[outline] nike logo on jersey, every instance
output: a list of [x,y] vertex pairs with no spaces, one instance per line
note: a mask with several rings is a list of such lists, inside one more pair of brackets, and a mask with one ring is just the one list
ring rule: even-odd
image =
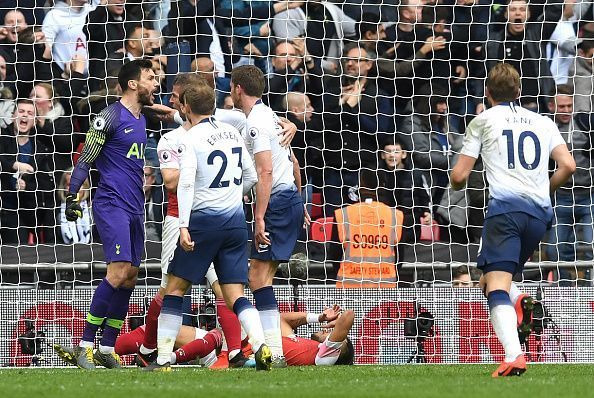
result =
[[130,129],[126,129],[124,130],[125,134],[130,134],[128,133],[133,132],[133,128],[128,128]]

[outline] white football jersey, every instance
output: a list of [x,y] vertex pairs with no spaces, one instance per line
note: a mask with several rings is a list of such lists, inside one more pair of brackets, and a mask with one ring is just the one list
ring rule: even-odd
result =
[[279,134],[282,129],[279,124],[279,118],[271,109],[259,100],[248,115],[244,135],[245,141],[248,150],[253,159],[255,154],[265,151],[271,151],[272,155],[272,193],[283,187],[289,188],[295,184],[293,172],[293,163],[291,157],[291,149],[280,146],[280,138]]
[[180,163],[181,151],[184,148],[179,145],[181,137],[186,135],[187,131],[181,126],[161,137],[157,147],[157,152],[161,169],[180,169]]
[[549,158],[554,148],[565,143],[555,123],[549,118],[509,103],[496,106],[480,114],[468,125],[461,153],[474,158],[482,157],[489,186],[490,197],[504,203],[512,203],[513,208],[521,208],[523,203],[533,204],[542,208],[550,208]]
[[239,209],[243,210],[243,194],[257,182],[257,175],[240,133],[233,126],[217,121],[213,118],[208,118],[190,129],[180,140],[181,157],[180,162],[180,180],[178,186],[178,195],[180,227],[188,227],[191,212],[199,210],[203,214],[223,217],[227,214],[235,214]]
[[214,114],[215,119],[220,122],[232,125],[234,127],[242,134],[244,130],[246,125],[246,116],[241,110],[237,109],[224,109],[216,108]]

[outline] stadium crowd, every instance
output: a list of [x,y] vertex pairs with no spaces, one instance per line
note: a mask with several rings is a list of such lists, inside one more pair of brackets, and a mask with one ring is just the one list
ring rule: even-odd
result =
[[[160,85],[155,102],[168,106],[174,76],[181,72],[197,72],[214,81],[218,108],[233,108],[230,96],[230,71],[236,65],[255,64],[268,76],[264,102],[299,127],[291,146],[301,166],[305,197],[314,218],[334,217],[342,206],[361,202],[361,170],[373,171],[364,188],[378,201],[401,212],[403,227],[398,241],[413,243],[422,239],[467,242],[479,241],[488,192],[479,160],[464,192],[453,192],[449,186],[448,172],[456,161],[467,124],[486,107],[484,81],[490,69],[499,61],[510,63],[522,76],[520,105],[551,117],[564,135],[578,166],[575,176],[555,195],[555,229],[550,233],[548,259],[569,261],[576,260],[576,241],[592,245],[592,201],[591,118],[594,90],[594,15],[590,2],[543,0],[441,0],[254,1],[239,0],[55,0],[3,1],[0,7],[0,240],[1,244],[86,243],[95,238],[88,209],[98,175],[92,175],[83,198],[84,216],[74,223],[64,218],[64,196],[92,117],[117,99],[121,91],[116,78],[123,63],[137,59],[150,59]],[[147,239],[159,242],[166,204],[156,150],[160,137],[175,126],[154,109],[145,110],[148,118],[145,177]],[[592,260],[591,249],[583,257]]]

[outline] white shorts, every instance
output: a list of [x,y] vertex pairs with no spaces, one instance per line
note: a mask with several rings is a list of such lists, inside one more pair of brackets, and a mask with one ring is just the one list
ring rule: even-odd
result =
[[163,224],[162,241],[161,264],[162,272],[161,287],[165,289],[167,282],[167,273],[169,265],[172,260],[180,237],[179,226],[179,218],[167,215]]
[[[167,215],[163,223],[162,242],[161,263],[162,275],[160,287],[165,288],[167,283],[167,273],[169,265],[173,259],[175,250],[176,250],[180,235],[179,228],[179,218]],[[218,280],[213,264],[211,264],[207,272],[206,277],[207,281],[211,285]]]

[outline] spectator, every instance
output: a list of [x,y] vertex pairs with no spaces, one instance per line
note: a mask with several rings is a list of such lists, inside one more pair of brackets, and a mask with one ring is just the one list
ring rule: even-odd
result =
[[145,205],[145,220],[146,240],[157,242],[161,241],[162,233],[163,214],[166,212],[163,205],[163,198],[164,198],[162,186],[156,186],[156,176],[155,171],[156,167],[154,163],[147,161],[144,168],[144,183]]
[[335,215],[336,222],[333,227],[332,242],[338,242],[339,245],[333,243],[329,249],[329,259],[340,264],[337,276],[337,287],[352,288],[393,288],[397,286],[397,276],[396,267],[398,250],[396,245],[400,242],[402,234],[403,216],[401,211],[390,207],[378,201],[377,194],[377,177],[374,171],[362,170],[360,178],[358,195],[360,202],[336,210]]
[[344,3],[342,7],[343,11],[351,18],[357,21],[365,20],[365,14],[372,14],[381,15],[383,21],[396,21],[398,18],[397,10],[399,1],[395,0],[350,0]]
[[14,100],[13,93],[10,89],[6,81],[6,74],[7,70],[6,65],[6,58],[4,52],[0,50],[0,129],[6,128],[11,122],[12,115],[14,110]]
[[[544,52],[542,43],[550,38],[557,25],[562,13],[562,5],[553,4],[544,6],[544,14],[538,18],[538,22],[527,24],[530,14],[526,0],[510,0],[505,13],[507,23],[505,30],[498,32],[491,32],[484,49],[485,61],[484,76],[498,63],[502,61],[509,63],[521,74],[522,80],[520,103],[523,107],[535,110],[539,109],[543,110],[547,109],[547,102],[545,98],[554,86],[554,81]],[[484,81],[477,81],[475,90],[480,98],[484,98]],[[484,105],[481,101],[476,108],[477,114],[484,110]]]
[[[107,4],[98,7],[89,13],[83,31],[88,42],[88,52],[90,56],[89,65],[89,74],[93,77],[100,77],[105,76],[105,61],[109,54],[124,51],[124,43],[126,36],[125,23],[136,20],[138,16],[127,14],[125,6],[126,0],[107,0]],[[91,85],[91,90],[100,89],[98,80],[93,79]]]
[[324,197],[327,213],[331,214],[343,203],[342,186],[353,187],[358,183],[358,170],[365,167],[375,170],[378,162],[377,155],[378,143],[394,131],[392,118],[393,112],[386,95],[377,85],[376,79],[370,78],[369,73],[373,66],[373,61],[369,60],[366,50],[353,43],[345,45],[344,67],[345,73],[342,79],[333,77],[329,79],[324,111],[339,115],[341,126],[336,132],[326,129],[324,141],[328,149],[335,151],[325,162],[324,175]]
[[297,132],[291,143],[291,147],[299,163],[301,171],[301,179],[302,183],[305,187],[306,198],[305,202],[310,204],[313,191],[313,185],[321,185],[321,171],[323,167],[321,160],[321,153],[319,149],[323,146],[322,139],[322,133],[324,126],[320,113],[315,114],[308,95],[300,92],[290,92],[286,94],[282,103],[282,107],[287,113],[287,118],[297,126]]
[[378,194],[379,200],[390,207],[399,209],[403,213],[404,219],[403,224],[404,228],[402,242],[415,242],[420,233],[420,225],[431,225],[432,220],[429,197],[423,183],[423,174],[418,170],[411,168],[408,160],[408,153],[400,141],[397,139],[385,144],[380,154],[380,165],[378,171],[379,190]]
[[4,24],[0,29],[0,49],[5,51],[6,62],[10,64],[13,68],[16,57],[16,44],[18,40],[19,33],[28,27],[25,17],[20,9],[15,9],[6,13],[4,17]]
[[322,84],[322,76],[323,72],[317,61],[309,55],[305,46],[305,40],[301,38],[296,38],[291,42],[281,40],[276,44],[272,61],[273,71],[269,75],[268,86],[268,101],[270,106],[277,111],[282,109],[282,102],[288,92],[298,92],[305,93],[307,87],[307,94],[313,98],[318,100],[316,108],[320,109],[320,97],[323,91]]
[[578,45],[578,54],[570,68],[569,74],[572,78],[567,82],[573,85],[574,91],[574,112],[579,113],[588,114],[588,116],[594,112],[593,100],[594,96],[594,76],[593,72],[594,58],[594,36],[589,35],[582,39]]
[[37,83],[30,94],[30,99],[34,102],[36,110],[36,138],[54,154],[55,181],[60,181],[63,172],[73,167],[72,154],[79,144],[85,140],[82,134],[73,134],[73,124],[70,118],[66,117],[66,112],[64,107],[58,99],[53,86],[47,83]]
[[[356,34],[356,22],[348,16],[336,5],[330,2],[318,0],[311,0],[302,3],[296,2],[290,2],[288,7],[295,7],[274,15],[272,26],[275,37],[292,40],[298,37],[305,37],[306,46],[311,56],[320,60],[322,69],[327,73],[334,74],[339,73],[339,59],[344,52],[343,47],[343,41],[347,38],[354,38]],[[324,18],[308,18],[308,16],[324,15]]]
[[482,274],[480,270],[475,267],[469,267],[465,265],[461,265],[452,270],[452,287],[458,288],[459,287],[478,287],[480,278]]
[[230,82],[227,78],[221,77],[212,59],[208,57],[198,57],[191,62],[191,72],[198,72],[201,76],[205,78],[211,87],[215,87],[217,103],[217,107],[222,105],[226,96],[230,93]]
[[[109,54],[105,65],[104,70],[109,71],[114,70],[121,66],[122,64],[131,60],[141,59],[146,57],[151,58],[155,56],[155,50],[159,49],[159,44],[155,42],[151,35],[151,30],[145,27],[139,22],[134,22],[126,25],[126,39],[124,43],[124,49],[113,52]],[[101,76],[105,75],[97,75]]]
[[575,22],[574,11],[575,0],[566,0],[562,16],[550,38],[550,42],[546,46],[547,59],[550,63],[550,69],[553,77],[557,85],[566,84],[570,75],[569,70],[574,62],[576,51],[577,36],[574,27]]
[[[87,44],[87,39],[83,31],[87,18],[88,14],[97,8],[100,0],[93,0],[90,2],[87,0],[57,0],[53,8],[49,10],[43,22],[42,30],[50,47],[53,60],[61,70],[64,70],[67,63],[71,61],[76,53],[82,53],[85,57],[88,49]],[[83,72],[87,75],[88,67],[88,61]]]
[[82,217],[78,218],[75,222],[68,221],[65,214],[66,204],[66,195],[69,189],[72,170],[71,168],[61,175],[58,190],[58,197],[60,201],[60,206],[58,210],[57,218],[59,221],[59,234],[64,244],[91,243],[92,222],[90,208],[90,185],[88,180],[85,181],[79,194],[79,203],[82,209]]
[[[591,127],[582,125],[580,119],[573,117],[573,88],[568,85],[559,85],[552,94],[549,103],[549,110],[555,122],[566,142],[576,162],[576,171],[568,182],[555,192],[555,227],[552,235],[556,244],[548,250],[549,259],[570,262],[578,260],[578,243],[588,247],[582,259],[591,262],[593,258],[592,247],[593,237],[592,214],[594,210],[594,199],[591,188],[594,184],[591,154],[592,146]],[[569,280],[574,279],[567,268],[559,268],[560,285],[570,285]]]
[[53,163],[51,151],[35,138],[35,106],[32,100],[20,98],[17,102],[12,125],[3,130],[0,136],[0,180],[2,187],[1,195],[3,206],[2,223],[2,237],[4,242],[30,244],[36,239],[41,243],[53,241],[53,230],[55,223],[53,219],[54,200],[53,198],[55,187],[53,176]]
[[449,182],[448,172],[452,161],[452,156],[461,149],[462,138],[452,127],[449,119],[447,101],[442,97],[432,97],[431,102],[431,111],[429,115],[415,114],[413,118],[413,148],[412,152],[413,168],[422,170],[430,174],[430,185],[433,189],[431,201],[435,204],[439,203]]

